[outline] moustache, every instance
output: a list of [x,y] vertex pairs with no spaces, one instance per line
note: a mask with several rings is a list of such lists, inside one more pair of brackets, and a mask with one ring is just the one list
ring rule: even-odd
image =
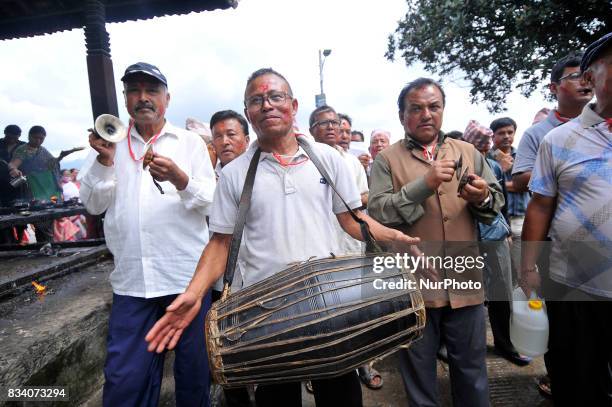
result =
[[135,109],[136,111],[144,109],[149,109],[153,111],[156,111],[156,109],[154,105],[149,103],[138,103],[135,107]]

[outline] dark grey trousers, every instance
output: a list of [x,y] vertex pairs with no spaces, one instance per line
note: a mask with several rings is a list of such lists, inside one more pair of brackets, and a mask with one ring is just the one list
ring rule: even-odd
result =
[[489,393],[486,366],[486,330],[484,308],[481,304],[451,310],[449,306],[441,308],[426,308],[427,319],[423,338],[411,345],[409,349],[400,351],[401,372],[410,407],[430,407],[439,405],[436,355],[441,341],[446,344],[448,353],[453,407],[489,407]]
[[512,275],[510,249],[508,242],[505,240],[500,241],[487,241],[485,246],[486,250],[485,266],[485,290],[488,303],[488,314],[495,346],[499,350],[511,353],[516,351],[510,340],[509,325],[511,315],[512,281]]

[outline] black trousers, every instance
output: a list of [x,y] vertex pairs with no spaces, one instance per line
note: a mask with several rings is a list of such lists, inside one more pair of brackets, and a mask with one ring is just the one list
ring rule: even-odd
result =
[[[574,406],[595,406],[608,407],[612,405],[612,300],[599,297],[589,296],[590,301],[547,301],[547,309],[549,321],[549,345],[548,362],[551,366],[548,372],[551,378],[552,391],[555,407]],[[558,292],[566,286],[548,280],[547,289],[553,288]]]
[[511,308],[510,304],[512,288],[512,271],[510,257],[510,249],[507,240],[500,241],[487,241],[483,248],[486,248],[485,269],[486,294],[488,301],[488,314],[494,341],[495,347],[502,351],[511,353],[516,351],[510,340],[509,325],[511,313]]
[[439,406],[439,399],[436,354],[442,341],[447,346],[453,403],[454,407],[486,407],[490,406],[486,364],[486,326],[483,304],[453,309],[449,306],[426,309],[427,320],[422,339],[413,343],[409,349],[399,351],[401,373],[410,407],[430,407]]
[[[323,380],[312,380],[316,407],[359,407],[363,406],[361,386],[355,370],[349,373],[335,378]],[[257,386],[255,393],[256,407],[302,407],[301,395],[302,391],[300,382]],[[246,388],[224,389],[227,407],[250,407],[249,397]]]
[[510,341],[509,324],[511,313],[510,303],[507,301],[493,301],[488,303],[488,314],[494,340],[494,346],[499,350],[511,353],[516,352],[516,350]]
[[[546,289],[550,281],[549,277],[550,255],[550,245],[546,245],[541,251],[537,261],[537,264],[539,271],[543,284],[544,296],[546,296]],[[550,380],[551,376],[550,372],[552,371],[552,355],[551,350],[549,345],[549,349],[544,355],[544,362],[546,369],[546,374]],[[552,241],[548,236],[545,240],[548,242]]]

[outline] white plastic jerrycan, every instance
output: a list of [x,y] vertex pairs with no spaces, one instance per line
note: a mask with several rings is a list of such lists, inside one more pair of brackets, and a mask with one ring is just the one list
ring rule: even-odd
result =
[[510,339],[518,353],[531,357],[537,357],[543,355],[547,351],[549,332],[549,324],[543,300],[537,297],[536,293],[532,292],[529,301],[522,290],[519,286],[513,293],[512,314],[510,320]]

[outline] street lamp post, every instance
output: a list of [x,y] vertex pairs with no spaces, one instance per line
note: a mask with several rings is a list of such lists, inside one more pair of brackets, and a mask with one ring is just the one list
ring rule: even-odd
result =
[[327,49],[323,50],[323,51],[319,49],[319,65],[320,87],[320,94],[315,96],[315,104],[317,108],[326,104],[326,99],[323,88],[323,69],[325,58],[331,54],[331,49]]

